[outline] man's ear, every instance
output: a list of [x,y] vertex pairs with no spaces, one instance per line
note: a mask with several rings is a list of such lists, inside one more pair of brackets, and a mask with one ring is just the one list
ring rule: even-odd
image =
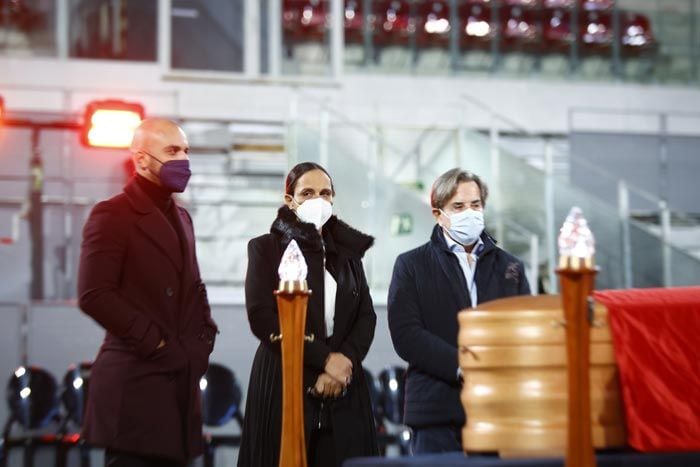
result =
[[441,225],[440,222],[440,217],[442,214],[442,213],[439,209],[435,208],[433,208],[432,211],[432,213],[437,223]]
[[285,205],[289,208],[293,210],[294,209],[293,206],[294,205],[293,200],[291,195],[287,194],[285,194],[283,198],[284,200]]
[[145,160],[145,156],[142,152],[138,151],[133,153],[132,154],[132,160],[134,164],[134,166],[137,171],[139,170],[143,170],[146,168],[144,158]]

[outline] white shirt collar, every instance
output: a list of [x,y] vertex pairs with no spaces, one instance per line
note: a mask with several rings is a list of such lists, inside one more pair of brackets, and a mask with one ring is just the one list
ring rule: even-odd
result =
[[[466,252],[464,246],[456,242],[443,230],[442,232],[447,243],[448,248],[453,252]],[[479,237],[472,250],[471,254],[475,256],[475,252],[479,250],[479,246],[484,244],[483,243],[482,239]]]

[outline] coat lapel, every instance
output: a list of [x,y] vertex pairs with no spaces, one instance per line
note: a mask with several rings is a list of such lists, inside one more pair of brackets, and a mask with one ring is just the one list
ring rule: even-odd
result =
[[187,265],[191,265],[195,263],[194,258],[194,249],[195,241],[192,228],[191,227],[191,222],[184,210],[175,205],[173,207],[176,211],[177,215],[175,216],[178,229],[182,237],[184,243],[181,250],[184,256],[184,260]]
[[[482,241],[484,242],[484,250],[480,253],[475,274],[475,282],[477,287],[482,286],[478,289],[479,293],[478,299],[479,303],[488,301],[492,299],[486,286],[495,279],[493,276],[495,269],[495,263],[492,259],[491,252],[497,248],[493,239],[489,234],[485,233],[482,237]],[[496,282],[504,279],[498,278]]]
[[[191,220],[185,210],[177,206],[173,206],[177,213],[176,220],[176,226],[182,239],[182,245],[181,250],[183,254],[184,262],[182,273],[182,284],[195,284],[199,283],[199,272],[196,259],[194,231]],[[199,305],[194,307],[183,307],[183,311],[190,310],[196,312],[181,316],[180,325],[181,329],[187,329],[194,318],[201,317],[198,312],[202,309]],[[196,287],[187,287],[182,290],[182,297],[183,303],[195,303],[199,299],[200,289]]]
[[154,209],[141,217],[137,224],[142,231],[171,261],[178,272],[181,272],[183,267],[183,257],[181,245],[176,232],[163,214],[158,209]]
[[178,272],[181,272],[183,267],[183,255],[182,250],[178,236],[172,226],[163,213],[159,210],[148,196],[138,185],[134,179],[125,187],[125,191],[132,206],[142,216],[137,222],[138,228],[168,257],[175,267]]
[[452,290],[454,296],[459,297],[459,304],[460,308],[466,308],[470,306],[471,302],[467,290],[464,275],[460,267],[457,259],[452,252],[448,249],[445,241],[442,236],[442,232],[440,226],[436,225],[431,239],[435,247],[434,252],[437,256],[438,262],[447,282]]

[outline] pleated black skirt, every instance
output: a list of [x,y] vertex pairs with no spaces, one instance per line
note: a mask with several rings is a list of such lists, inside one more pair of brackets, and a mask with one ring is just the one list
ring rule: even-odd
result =
[[281,432],[282,398],[281,357],[260,343],[255,355],[248,388],[241,443],[238,460],[238,467],[277,467],[279,463],[279,455]]

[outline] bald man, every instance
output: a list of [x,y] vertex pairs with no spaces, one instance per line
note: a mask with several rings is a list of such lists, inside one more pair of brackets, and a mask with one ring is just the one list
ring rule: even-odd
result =
[[83,434],[90,444],[105,448],[105,465],[110,467],[183,466],[202,453],[202,426],[199,389],[199,378],[205,373],[217,330],[211,316],[204,285],[201,280],[196,258],[193,226],[189,213],[172,200],[172,193],[184,191],[190,176],[187,136],[174,122],[162,119],[150,119],[143,122],[136,131],[130,148],[136,172],[121,194],[96,204],[84,226],[78,282],[80,308],[106,330],[105,338],[92,367]]

